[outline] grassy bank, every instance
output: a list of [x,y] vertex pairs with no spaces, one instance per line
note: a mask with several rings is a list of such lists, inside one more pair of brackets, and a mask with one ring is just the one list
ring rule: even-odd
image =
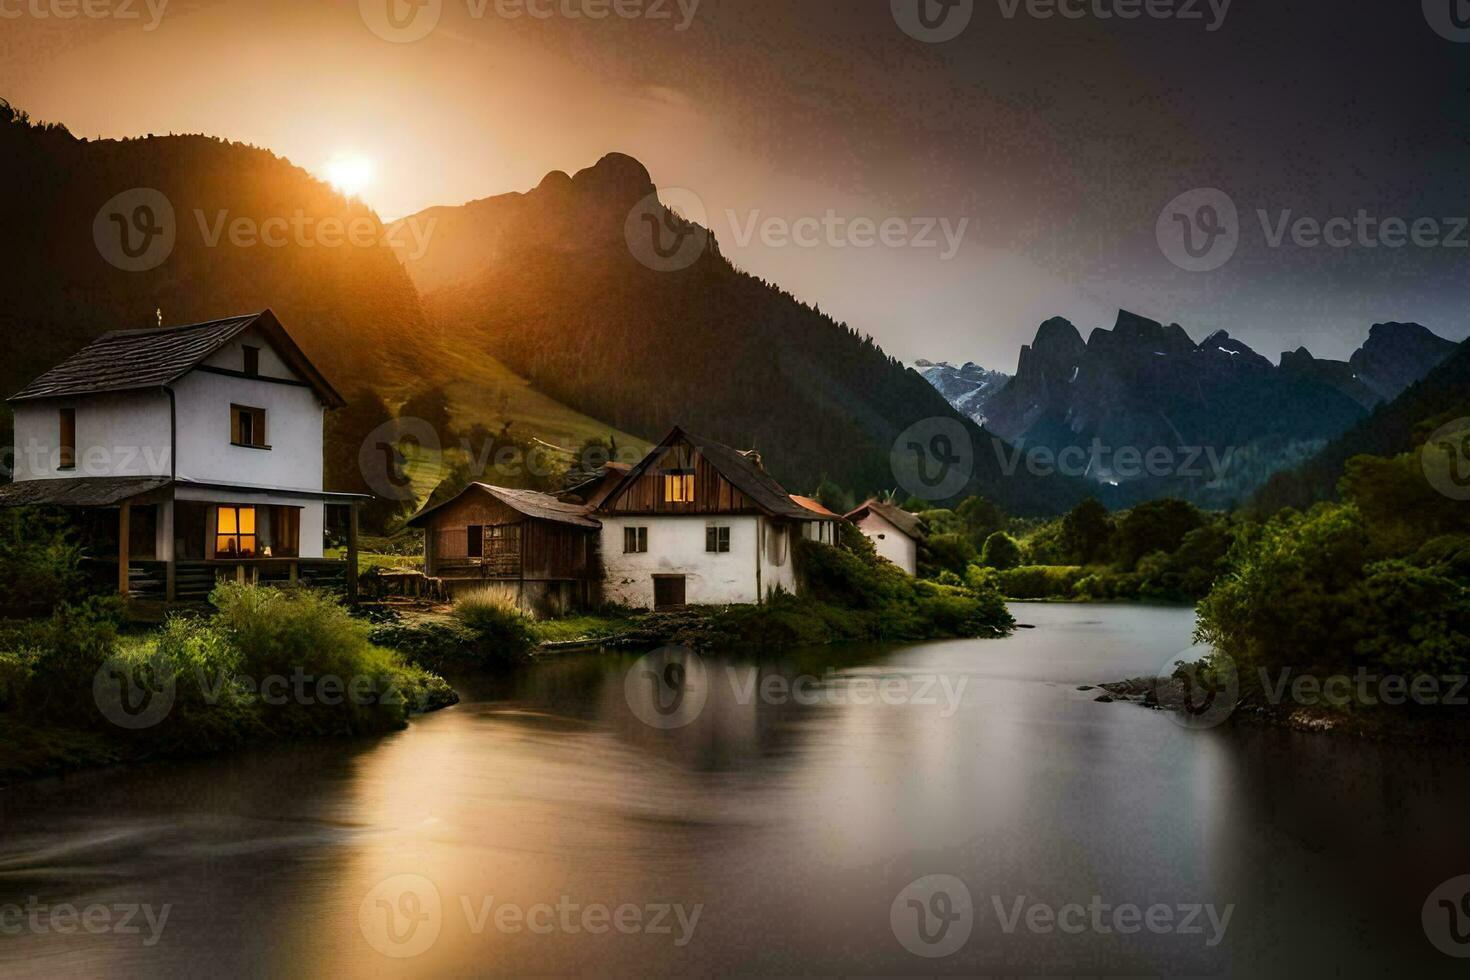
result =
[[457,697],[441,678],[372,641],[367,627],[331,598],[311,590],[220,585],[210,598],[214,611],[207,615],[175,615],[161,628],[144,633],[123,634],[120,602],[95,598],[60,606],[47,618],[6,622],[0,629],[0,728],[6,735],[0,755],[0,782],[107,762],[209,753],[274,739],[372,735],[402,728],[412,715],[453,703]]

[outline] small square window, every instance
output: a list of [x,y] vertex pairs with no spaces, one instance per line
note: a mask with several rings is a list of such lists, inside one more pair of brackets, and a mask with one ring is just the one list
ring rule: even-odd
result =
[[648,552],[648,527],[624,527],[624,554],[643,553]]
[[709,525],[706,529],[706,551],[710,553],[728,553],[730,549],[730,528],[726,526]]
[[266,439],[266,414],[264,409],[235,405],[231,405],[231,441],[234,445],[257,448],[269,448]]

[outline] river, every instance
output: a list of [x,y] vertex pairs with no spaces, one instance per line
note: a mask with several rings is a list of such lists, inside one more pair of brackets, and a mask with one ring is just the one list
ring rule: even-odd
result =
[[0,976],[462,976],[491,974],[910,973],[1201,975],[1448,975],[1460,965],[1432,947],[1420,919],[1426,896],[1445,879],[1470,872],[1470,764],[1459,752],[1227,726],[1194,731],[1133,703],[1100,703],[1079,685],[1155,672],[1190,646],[1191,610],[1140,606],[1013,604],[1026,629],[1004,639],[815,651],[762,667],[707,659],[677,663],[684,701],[661,701],[658,685],[670,668],[631,657],[569,656],[490,681],[459,685],[465,701],[384,739],[270,747],[198,761],[117,768],[32,783],[0,794]]

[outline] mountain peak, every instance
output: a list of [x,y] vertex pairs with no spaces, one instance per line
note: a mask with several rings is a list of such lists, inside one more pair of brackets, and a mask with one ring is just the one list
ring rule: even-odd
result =
[[625,154],[615,152],[604,155],[594,166],[577,172],[571,179],[572,185],[579,191],[592,196],[605,199],[620,206],[630,207],[656,190],[648,171],[641,162]]

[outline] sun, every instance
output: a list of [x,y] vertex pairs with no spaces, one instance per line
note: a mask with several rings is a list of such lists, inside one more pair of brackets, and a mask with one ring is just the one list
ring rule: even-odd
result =
[[323,168],[323,175],[327,181],[343,193],[350,196],[358,196],[371,184],[374,172],[373,162],[365,157],[355,154],[339,154],[327,162]]

